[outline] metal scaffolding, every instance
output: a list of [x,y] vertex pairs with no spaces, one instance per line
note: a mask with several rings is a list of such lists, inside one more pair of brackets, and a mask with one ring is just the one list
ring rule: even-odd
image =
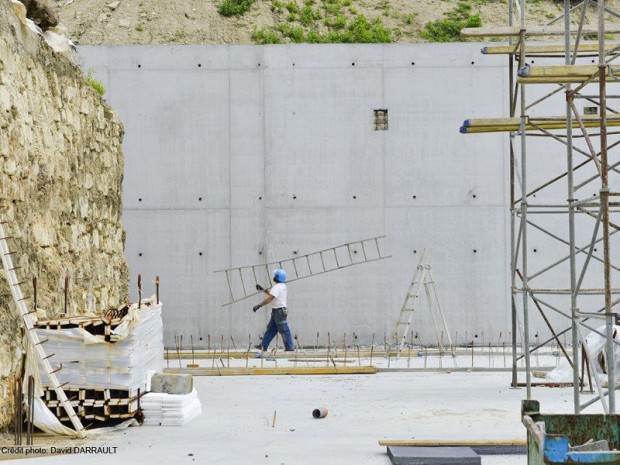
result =
[[[609,106],[608,100],[620,97],[606,93],[608,85],[620,81],[615,63],[620,53],[620,43],[606,43],[606,16],[620,17],[618,13],[606,7],[604,0],[585,0],[572,7],[570,0],[564,0],[563,14],[544,27],[528,28],[526,24],[526,0],[509,0],[509,27],[493,29],[483,28],[463,30],[463,35],[475,37],[501,36],[510,38],[508,46],[484,47],[483,54],[507,54],[509,75],[509,118],[468,120],[461,129],[462,133],[505,132],[509,133],[510,175],[512,327],[513,364],[512,386],[517,386],[517,366],[520,358],[524,358],[527,392],[527,399],[531,399],[530,354],[548,344],[554,342],[572,366],[575,413],[600,400],[606,413],[615,413],[615,394],[614,345],[620,343],[614,332],[617,316],[613,309],[620,301],[620,268],[611,262],[612,238],[620,229],[620,222],[612,222],[611,215],[620,212],[620,185],[617,177],[610,183],[610,175],[620,174],[620,155],[613,159],[609,154],[620,142],[619,133],[607,130],[615,125],[620,112]],[[597,362],[585,343],[584,331],[597,333],[606,338],[606,359],[607,387],[595,376],[597,393],[585,402],[581,400],[579,361],[580,348],[590,366]],[[551,336],[547,341],[531,347],[531,311],[537,312]],[[565,157],[565,170],[553,173],[553,166],[540,170],[541,149],[548,150],[550,144],[551,140],[555,145],[545,156],[560,154]],[[537,254],[527,241],[534,235],[545,237],[557,246],[558,256]],[[564,44],[532,43],[532,39],[560,34]],[[575,102],[590,104],[596,109],[594,115],[580,111]],[[572,353],[564,347],[560,338],[570,330]],[[598,193],[584,196],[584,188],[598,185]],[[561,115],[546,116],[539,113],[555,107]],[[522,355],[518,356],[517,332],[521,335]],[[604,331],[599,331],[596,323],[597,318],[604,320]],[[563,31],[551,25],[560,21],[564,23]],[[557,322],[568,320],[568,324],[556,330]],[[596,29],[586,29],[586,24],[596,24]],[[588,19],[594,12],[597,18],[588,23]],[[555,60],[563,60],[561,64],[551,64]],[[602,256],[597,252],[602,242]],[[583,43],[594,38],[597,42]],[[518,15],[519,25],[514,25]]]

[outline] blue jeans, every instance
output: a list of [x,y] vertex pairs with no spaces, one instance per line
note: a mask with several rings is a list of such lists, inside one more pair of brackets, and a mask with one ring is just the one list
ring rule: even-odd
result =
[[262,349],[266,351],[270,343],[278,332],[281,334],[285,345],[285,350],[292,351],[296,348],[295,347],[287,321],[287,316],[286,307],[281,308],[272,309],[271,317],[262,340]]

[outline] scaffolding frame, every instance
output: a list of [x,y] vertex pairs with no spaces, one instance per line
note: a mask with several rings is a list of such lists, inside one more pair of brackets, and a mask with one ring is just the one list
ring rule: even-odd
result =
[[[611,237],[620,231],[620,225],[611,221],[611,214],[620,212],[620,193],[610,190],[609,173],[619,173],[620,157],[612,161],[608,154],[620,141],[609,144],[608,136],[618,134],[607,129],[615,124],[615,117],[607,118],[609,112],[617,116],[620,112],[608,106],[608,100],[620,97],[607,94],[607,83],[620,82],[613,64],[620,54],[620,43],[606,43],[605,15],[620,18],[620,14],[606,7],[605,0],[585,0],[574,6],[564,0],[564,13],[542,28],[526,28],[526,0],[510,0],[508,4],[509,27],[493,30],[482,28],[465,30],[463,35],[476,37],[495,36],[510,37],[508,46],[486,47],[481,51],[486,54],[504,54],[508,56],[509,88],[509,118],[466,121],[460,132],[509,132],[510,174],[511,286],[512,346],[512,386],[517,388],[517,364],[522,357],[525,364],[527,399],[531,399],[531,354],[554,340],[573,368],[573,398],[575,414],[600,400],[606,413],[615,413],[615,380],[614,363],[607,363],[607,391],[595,376],[597,394],[582,404],[580,393],[579,352],[581,346],[591,366],[594,361],[585,343],[583,328],[595,332],[606,338],[605,354],[608,360],[613,360],[614,344],[620,344],[613,336],[613,327],[618,321],[613,309],[620,301],[620,282],[612,286],[612,270],[620,271],[620,267],[611,263]],[[535,137],[550,139],[563,145],[566,155],[566,170],[534,186],[528,185],[528,142]],[[528,258],[533,252],[528,247],[528,236],[533,229],[568,248],[565,255],[538,270],[532,270]],[[565,117],[532,117],[531,112],[561,92],[566,94]],[[552,337],[532,348],[530,342],[530,321],[531,303],[541,315]],[[532,200],[535,194],[561,182],[565,184],[567,197],[557,201],[538,203]],[[548,27],[563,19],[563,44],[528,44],[528,38],[559,32]],[[562,286],[552,285],[532,287],[531,282],[539,282],[568,261],[569,274]],[[592,218],[592,233],[588,242],[577,243],[576,218]],[[553,231],[545,221],[556,215],[564,215],[568,219],[565,238]],[[584,27],[588,11],[596,9],[596,44],[581,44],[593,30]],[[584,99],[598,108],[596,117],[583,117],[575,104],[575,99]],[[532,85],[555,86],[541,98],[527,102],[527,88]],[[525,59],[532,57],[564,59],[561,66],[530,66]],[[570,325],[557,332],[546,315],[547,310],[570,319]],[[600,286],[589,288],[582,287],[584,281],[600,283],[591,265],[595,260],[602,264],[603,274]],[[598,194],[584,199],[578,199],[579,190],[596,182],[600,185]],[[571,331],[572,355],[561,345],[560,336]],[[587,308],[592,305],[585,297],[604,296],[604,305],[599,308]],[[570,296],[570,305],[558,305],[546,296]],[[577,57],[598,58],[595,66],[577,64]],[[587,320],[604,318],[605,330],[600,332]],[[593,167],[596,173],[576,183],[576,176]],[[588,85],[598,85],[598,93],[585,94]],[[518,356],[517,332],[521,333],[522,355]],[[603,242],[603,257],[596,253],[596,245]],[[515,9],[518,14],[519,25],[515,27]],[[576,24],[572,24],[571,15],[576,16]],[[578,147],[578,142],[585,142],[585,147]],[[585,157],[577,162],[577,155]]]

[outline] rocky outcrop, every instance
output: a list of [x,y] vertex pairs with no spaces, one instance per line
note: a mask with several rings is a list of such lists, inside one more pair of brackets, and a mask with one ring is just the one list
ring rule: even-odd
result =
[[57,26],[59,22],[59,20],[57,12],[45,2],[40,0],[21,0],[24,5],[26,6],[27,10],[26,16],[39,26],[44,31],[50,28]]
[[[38,277],[38,305],[50,318],[63,312],[63,295],[61,288],[66,275],[70,278],[68,314],[80,314],[124,303],[128,297],[128,268],[123,254],[124,234],[121,221],[122,211],[121,187],[123,175],[123,160],[121,148],[123,128],[116,114],[85,80],[84,73],[67,55],[55,53],[38,35],[20,23],[13,13],[7,1],[0,3],[0,218],[11,237],[9,244],[14,253],[13,262],[21,267],[18,272],[25,295],[32,295],[31,277]],[[0,398],[0,428],[7,427],[12,417],[12,393],[21,358],[21,327],[9,294],[3,271],[0,275],[0,382],[4,389]]]

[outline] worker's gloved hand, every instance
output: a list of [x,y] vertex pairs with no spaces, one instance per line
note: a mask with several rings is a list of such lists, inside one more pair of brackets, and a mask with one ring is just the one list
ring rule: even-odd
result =
[[263,291],[264,289],[261,285],[257,284],[256,285],[256,290],[259,291]]
[[257,306],[256,304],[253,308],[253,312],[256,312],[261,306],[259,303]]

